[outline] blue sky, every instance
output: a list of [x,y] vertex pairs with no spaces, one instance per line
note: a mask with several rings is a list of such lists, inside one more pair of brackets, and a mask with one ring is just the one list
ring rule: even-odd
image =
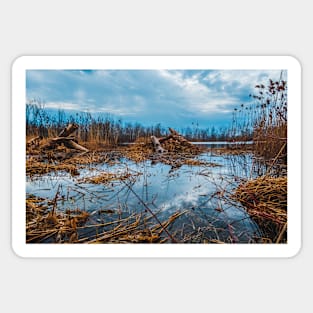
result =
[[250,102],[249,94],[253,93],[255,84],[266,84],[269,79],[278,80],[280,76],[280,70],[28,70],[26,76],[26,93],[27,101],[34,99],[40,99],[44,103],[46,108],[67,110],[71,112],[83,111],[95,114],[102,113],[111,115],[126,122],[138,122],[146,126],[160,123],[164,126],[181,127],[191,126],[193,122],[201,127],[220,126],[230,125],[233,109],[241,104]]

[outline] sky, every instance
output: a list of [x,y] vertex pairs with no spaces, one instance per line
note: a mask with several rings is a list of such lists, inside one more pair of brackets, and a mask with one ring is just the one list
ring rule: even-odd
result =
[[106,114],[126,122],[138,122],[143,125],[148,126],[160,123],[166,127],[184,127],[195,125],[203,128],[215,126],[226,127],[231,124],[232,111],[242,103],[247,104],[251,101],[249,94],[254,93],[256,84],[265,84],[270,80],[279,80],[281,70],[165,70],[27,70],[26,77],[26,101],[40,99],[47,109],[62,109],[71,113],[80,111],[89,112],[96,115],[100,113]]

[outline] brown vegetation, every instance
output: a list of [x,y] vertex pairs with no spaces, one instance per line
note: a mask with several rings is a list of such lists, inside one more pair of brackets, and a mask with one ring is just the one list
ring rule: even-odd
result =
[[283,177],[275,178],[267,176],[264,176],[253,180],[250,180],[240,185],[232,196],[233,198],[243,204],[249,214],[256,222],[259,226],[265,238],[277,243],[283,242],[287,242],[287,177]]
[[[29,243],[163,243],[169,240],[164,230],[177,219],[186,212],[177,212],[173,214],[166,220],[161,223],[155,224],[151,221],[152,217],[147,217],[141,213],[131,214],[124,218],[118,217],[114,220],[103,223],[94,223],[90,222],[90,213],[78,209],[74,210],[67,210],[64,212],[57,210],[58,195],[56,194],[55,200],[48,202],[44,199],[29,195],[26,201],[26,242]],[[113,213],[115,210],[107,210],[100,213]]]
[[270,80],[268,86],[260,85],[255,86],[258,91],[256,95],[250,96],[256,101],[254,107],[246,108],[242,104],[240,110],[236,109],[236,112],[243,112],[241,117],[246,116],[245,122],[253,127],[253,152],[261,167],[266,165],[266,171],[265,176],[248,180],[237,188],[232,196],[244,206],[249,214],[258,224],[266,240],[273,242],[287,242],[287,134],[287,82],[281,79],[275,82]]
[[[105,163],[113,164],[124,157],[136,162],[151,160],[152,163],[161,162],[175,169],[183,165],[208,167],[217,165],[197,158],[204,150],[193,144],[171,127],[168,132],[160,128],[150,129],[137,126],[122,127],[122,123],[116,123],[109,119],[96,121],[92,118],[80,120],[79,124],[71,123],[64,126],[64,122],[46,126],[39,110],[36,115],[40,124],[27,123],[27,147],[26,174],[30,176],[40,175],[54,171],[64,171],[77,176],[81,167],[86,164]],[[253,138],[253,146],[236,146],[225,149],[218,148],[215,152],[229,155],[250,152],[254,154],[256,162],[260,168],[266,168],[264,176],[247,179],[234,189],[230,198],[243,206],[249,215],[258,225],[262,233],[262,238],[256,238],[257,242],[287,243],[287,87],[287,83],[281,80],[277,82],[270,81],[268,86],[257,85],[258,94],[251,97],[255,100],[254,106],[242,106],[234,111],[234,118],[238,120],[232,130],[234,140],[239,138],[246,140]],[[26,199],[26,224],[27,242],[90,243],[115,242],[113,243],[134,242],[160,243],[165,241],[178,242],[166,228],[186,212],[177,212],[165,221],[161,222],[147,206],[146,211],[151,213],[148,218],[144,213],[134,213],[124,217],[116,215],[114,219],[101,224],[92,222],[89,214],[79,209],[62,212],[57,209],[58,191],[54,199],[49,201],[31,196]],[[130,183],[132,178],[142,174],[128,172],[117,174],[103,172],[99,175],[83,179],[79,182],[98,184],[105,184],[117,181],[123,183],[136,196],[143,206],[147,205],[132,189]],[[187,242],[202,241],[203,231],[198,229],[195,235],[180,236]],[[115,209],[109,208],[105,210],[98,210],[99,214],[115,214]],[[118,142],[125,141],[127,137],[132,144],[117,147]],[[220,198],[225,198],[225,190],[217,193]],[[221,238],[217,237],[216,241],[207,238],[208,242],[222,242]],[[216,211],[223,212],[223,208],[218,207]],[[236,242],[235,238],[231,237],[230,242]],[[239,120],[245,122],[241,126]],[[71,135],[75,132],[76,136]]]
[[105,184],[114,181],[118,181],[120,182],[125,180],[128,179],[128,180],[133,178],[139,175],[141,175],[141,173],[127,172],[119,174],[106,172],[104,172],[99,175],[93,177],[89,177],[81,179],[80,182],[90,183],[95,184]]
[[[150,138],[152,136],[160,137],[165,136],[167,130],[159,123],[155,125],[148,126],[144,126],[138,123],[123,122],[121,119],[115,119],[111,116],[107,114],[92,114],[83,112],[72,114],[60,109],[54,112],[48,110],[40,99],[33,99],[26,104],[26,133],[28,138],[32,138],[40,136],[42,138],[55,138],[65,126],[69,124],[76,124],[80,127],[77,132],[77,140],[83,145],[89,149],[94,150],[109,146],[116,146],[122,143],[132,143],[141,137]],[[201,129],[197,123],[192,123],[192,125],[180,129],[180,133],[184,135],[184,137],[190,141],[225,141],[230,140],[232,135],[228,128],[218,128],[213,125],[208,125],[206,129]]]
[[[283,164],[287,165],[287,82],[281,79],[277,81],[270,80],[268,85],[266,87],[262,84],[255,86],[257,91],[255,95],[250,95],[254,102],[248,105],[241,104],[240,108],[235,108],[234,113],[233,127],[232,132],[234,133],[249,134],[252,130],[253,148],[254,154],[266,163],[271,163],[272,160],[276,158],[277,163]],[[246,136],[245,140],[247,140],[250,135]]]
[[29,195],[26,201],[26,243],[51,242],[67,242],[71,243],[77,241],[78,237],[78,228],[85,224],[89,216],[87,212],[78,209],[74,211],[58,212],[56,208],[57,197],[52,201],[45,202],[45,199],[40,198]]
[[158,162],[172,166],[173,169],[178,168],[183,165],[206,166],[218,166],[218,164],[203,161],[196,159],[196,156],[205,151],[187,140],[174,129],[169,128],[169,133],[166,137],[157,138],[153,136],[149,139],[145,138],[140,138],[133,144],[129,146],[125,153],[126,157],[136,162],[139,162],[150,159],[155,163]]

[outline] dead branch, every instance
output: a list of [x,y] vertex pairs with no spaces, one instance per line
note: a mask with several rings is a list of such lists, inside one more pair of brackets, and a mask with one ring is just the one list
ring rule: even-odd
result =
[[72,123],[70,124],[61,131],[58,135],[58,137],[67,137],[71,134],[78,129],[78,125],[74,123]]
[[77,140],[74,136],[70,136],[72,133],[78,129],[78,125],[76,124],[69,124],[68,126],[61,131],[57,137],[49,139],[47,143],[41,147],[41,149],[46,150],[52,150],[63,144],[63,145],[68,148],[86,152],[90,151],[88,149],[78,144]]

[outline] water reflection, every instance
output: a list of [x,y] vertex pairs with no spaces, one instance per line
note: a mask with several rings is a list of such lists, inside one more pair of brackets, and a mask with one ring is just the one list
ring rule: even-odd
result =
[[[196,237],[200,234],[204,236],[210,236],[223,241],[230,237],[233,242],[249,242],[259,231],[255,224],[241,207],[216,196],[220,192],[229,192],[239,183],[240,179],[253,175],[253,165],[252,156],[248,154],[240,155],[217,155],[212,152],[207,152],[197,157],[201,160],[216,164],[218,166],[192,166],[184,165],[174,170],[168,165],[160,163],[153,164],[149,161],[137,163],[124,159],[113,165],[101,164],[82,169],[79,176],[74,178],[66,173],[51,173],[31,180],[27,177],[26,186],[27,193],[46,198],[53,199],[60,184],[60,196],[62,200],[59,205],[59,209],[65,210],[78,208],[89,211],[98,223],[109,217],[98,213],[108,210],[120,215],[147,211],[146,205],[162,220],[167,218],[175,212],[187,210],[186,214],[171,226],[171,231],[175,232],[176,237],[186,239],[186,234],[192,236],[190,242],[197,242],[202,240]],[[95,184],[83,182],[84,178],[96,176],[103,172],[118,173],[133,173],[137,175],[125,180],[112,181],[106,184]]]

